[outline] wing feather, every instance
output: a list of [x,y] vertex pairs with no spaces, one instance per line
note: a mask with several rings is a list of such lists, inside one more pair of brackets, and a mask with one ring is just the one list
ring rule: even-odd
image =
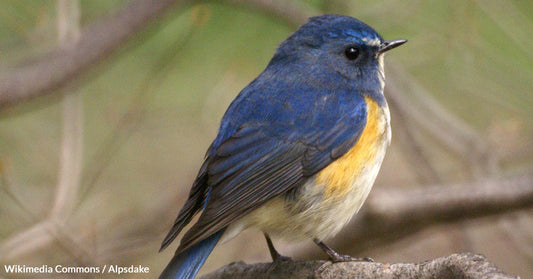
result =
[[[297,114],[273,107],[266,108],[251,116],[239,126],[235,127],[236,121],[223,121],[219,135],[208,151],[206,159],[189,195],[189,199],[180,213],[171,231],[163,243],[163,247],[169,244],[198,211],[203,211],[198,221],[184,236],[178,249],[177,254],[185,250],[254,210],[273,198],[300,186],[310,177],[347,152],[358,140],[366,124],[366,105],[363,96],[349,92],[341,96],[333,95],[330,99],[315,99],[316,104],[324,100],[330,103],[318,106],[321,110],[303,109]],[[237,110],[247,106],[238,103],[231,106],[227,114],[228,119],[236,119]],[[273,105],[277,103],[262,102],[262,104]],[[268,118],[275,115],[275,119]],[[340,104],[353,104],[348,106]]]
[[225,179],[220,184],[212,188],[211,199],[198,221],[185,235],[179,247],[178,252],[185,250],[199,241],[220,229],[225,227],[235,220],[249,213],[272,198],[286,192],[290,189],[299,186],[303,181],[303,168],[301,163],[302,147],[294,147],[290,150],[287,147],[283,148],[278,148],[267,156],[241,172]]

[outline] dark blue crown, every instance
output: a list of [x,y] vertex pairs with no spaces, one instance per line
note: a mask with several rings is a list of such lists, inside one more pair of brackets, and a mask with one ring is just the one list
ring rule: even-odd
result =
[[383,43],[383,38],[371,27],[364,23],[352,17],[340,15],[331,15],[329,14],[310,18],[309,22],[302,26],[287,39],[280,47],[281,49],[284,45],[301,44],[318,47],[323,44],[323,43],[332,39],[343,39],[350,41],[361,43],[375,44],[377,45]]

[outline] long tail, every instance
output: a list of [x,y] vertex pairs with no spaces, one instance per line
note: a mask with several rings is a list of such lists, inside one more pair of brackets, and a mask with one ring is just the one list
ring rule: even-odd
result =
[[159,279],[193,279],[196,275],[217,243],[226,229],[223,229],[203,240],[184,251],[174,256],[160,276]]

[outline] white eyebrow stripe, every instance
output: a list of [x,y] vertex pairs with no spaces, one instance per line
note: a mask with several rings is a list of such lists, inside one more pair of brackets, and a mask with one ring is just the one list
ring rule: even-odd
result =
[[364,42],[372,46],[379,46],[381,45],[381,41],[377,38],[368,39],[370,38],[366,37],[363,37],[365,38],[360,39]]

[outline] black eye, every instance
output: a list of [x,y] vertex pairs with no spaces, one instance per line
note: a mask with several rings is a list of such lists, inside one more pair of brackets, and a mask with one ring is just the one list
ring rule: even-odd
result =
[[359,55],[359,49],[353,46],[350,46],[345,49],[345,56],[350,60],[355,60]]

